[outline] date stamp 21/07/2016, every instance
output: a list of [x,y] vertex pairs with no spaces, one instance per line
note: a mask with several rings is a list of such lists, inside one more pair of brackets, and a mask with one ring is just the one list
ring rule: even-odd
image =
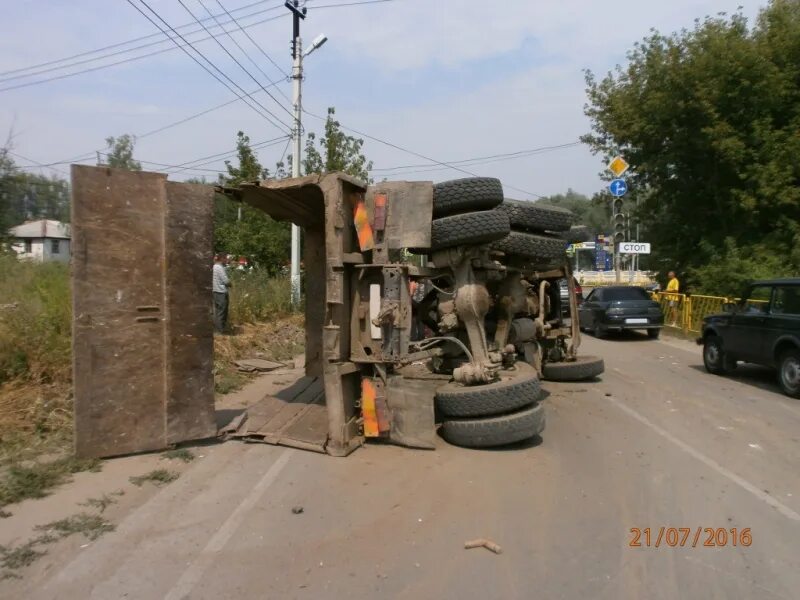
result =
[[645,547],[699,547],[752,546],[752,537],[750,528],[704,528],[699,526],[695,528],[683,527],[666,527],[662,526],[658,528],[630,528],[629,547]]

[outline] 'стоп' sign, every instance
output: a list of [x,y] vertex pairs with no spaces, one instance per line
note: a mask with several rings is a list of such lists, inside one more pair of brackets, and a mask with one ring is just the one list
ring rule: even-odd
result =
[[634,242],[623,242],[619,244],[619,252],[623,254],[650,254],[650,243]]

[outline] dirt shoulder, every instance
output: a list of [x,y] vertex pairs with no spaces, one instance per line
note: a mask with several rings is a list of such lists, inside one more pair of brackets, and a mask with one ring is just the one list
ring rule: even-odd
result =
[[[177,452],[140,454],[101,461],[99,472],[88,471],[71,474],[71,481],[57,487],[45,497],[7,505],[3,510],[11,516],[0,519],[0,597],[26,597],[27,593],[38,588],[48,577],[97,541],[91,538],[112,529],[134,511],[163,491],[168,493],[169,487],[192,470],[199,469],[224,446],[213,439],[199,443],[183,445]],[[290,367],[255,376],[240,390],[217,397],[217,421],[219,426],[224,425],[252,404],[292,383],[303,374],[303,356],[298,356]]]

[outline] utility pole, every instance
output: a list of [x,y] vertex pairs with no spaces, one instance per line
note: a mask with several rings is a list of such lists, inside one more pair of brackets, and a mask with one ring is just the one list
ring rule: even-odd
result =
[[[300,20],[306,18],[307,8],[299,8],[299,0],[286,0],[285,5],[293,14],[292,56],[293,60],[292,74],[293,86],[293,104],[294,120],[292,132],[292,144],[293,148],[292,163],[292,177],[300,177],[301,147],[302,127],[301,123],[302,107],[302,43],[300,35]],[[291,227],[291,300],[294,307],[298,306],[300,301],[300,229],[294,222]]]
[[[635,240],[637,243],[641,241],[640,236],[640,224],[639,201],[639,197],[637,193],[636,200],[636,238]],[[636,271],[639,271],[640,267],[639,262],[639,254],[635,254],[635,259]]]

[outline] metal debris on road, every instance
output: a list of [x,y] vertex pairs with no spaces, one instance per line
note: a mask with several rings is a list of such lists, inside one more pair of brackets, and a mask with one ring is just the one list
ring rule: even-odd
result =
[[464,549],[470,549],[479,547],[483,547],[487,549],[496,554],[501,554],[502,550],[501,546],[490,540],[483,538],[471,540],[464,543]]
[[300,506],[295,506],[291,509],[293,514],[300,514],[304,512],[304,507]]

